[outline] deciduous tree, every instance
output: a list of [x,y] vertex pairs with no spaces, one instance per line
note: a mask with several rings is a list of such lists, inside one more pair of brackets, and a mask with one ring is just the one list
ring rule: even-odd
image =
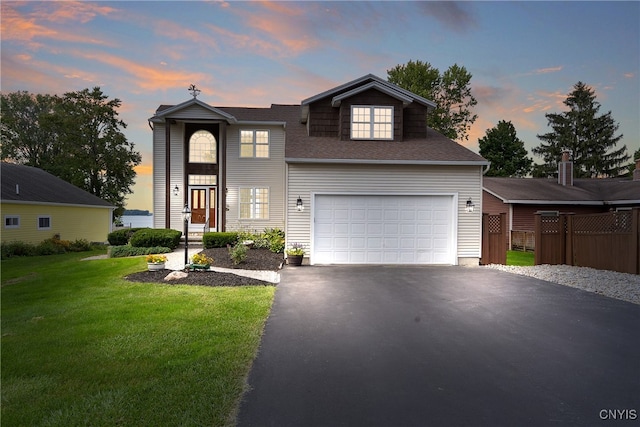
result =
[[128,141],[122,131],[127,126],[117,115],[122,102],[117,98],[109,100],[99,87],[66,93],[62,97],[47,95],[33,95],[23,92],[2,95],[2,123],[7,126],[2,131],[2,160],[11,159],[18,162],[41,168],[115,205],[118,209],[116,215],[123,209],[126,195],[131,193],[136,173],[133,168],[141,162],[141,155],[134,150],[134,144]]
[[470,81],[472,77],[465,67],[454,64],[441,74],[439,70],[427,62],[409,60],[408,64],[398,65],[387,71],[388,81],[436,103],[438,108],[427,116],[427,125],[452,139],[460,141],[468,139],[468,132],[478,116],[472,113],[472,109],[477,103],[471,92]]

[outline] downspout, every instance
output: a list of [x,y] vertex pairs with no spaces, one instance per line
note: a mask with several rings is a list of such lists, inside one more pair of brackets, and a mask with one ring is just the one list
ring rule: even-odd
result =
[[170,183],[171,173],[170,150],[171,146],[170,141],[170,121],[167,117],[165,120],[165,228],[170,229],[170,219],[171,213],[170,198],[171,192]]

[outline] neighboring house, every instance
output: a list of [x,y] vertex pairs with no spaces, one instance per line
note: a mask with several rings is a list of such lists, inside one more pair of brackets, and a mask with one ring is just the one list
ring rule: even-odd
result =
[[73,185],[38,168],[8,163],[2,163],[0,167],[2,178],[0,200],[3,222],[1,242],[19,241],[27,243],[37,244],[58,234],[61,239],[72,241],[82,239],[92,242],[106,242],[108,234],[112,229],[112,214],[114,207],[103,200]]
[[182,210],[187,204],[192,212],[188,225],[190,231],[260,230],[273,227],[283,228],[288,243],[303,243],[311,264],[351,263],[470,264],[477,265],[481,254],[481,213],[466,211],[467,202],[481,204],[482,173],[489,163],[483,158],[426,126],[426,115],[436,107],[434,103],[375,76],[367,75],[302,101],[301,105],[273,105],[269,108],[212,107],[194,98],[176,106],[160,106],[152,118],[154,155],[154,227],[183,230]]
[[[533,178],[516,178],[484,177],[482,211],[490,214],[507,213],[508,229],[512,231],[534,231],[535,212],[554,212],[582,214],[599,213],[621,209],[640,207],[640,176],[637,171],[633,179],[573,179],[573,164],[566,152],[559,164],[559,179]],[[640,160],[636,164],[636,170],[640,171]]]

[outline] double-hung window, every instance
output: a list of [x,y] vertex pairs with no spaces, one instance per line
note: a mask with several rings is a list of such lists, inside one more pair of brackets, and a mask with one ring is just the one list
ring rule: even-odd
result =
[[269,158],[269,130],[240,130],[240,157],[247,158]]
[[351,139],[384,140],[393,140],[393,107],[375,106],[351,106]]
[[37,229],[40,230],[50,230],[51,228],[51,217],[49,216],[38,216],[37,221],[38,221],[38,225]]
[[18,216],[10,215],[6,215],[5,218],[5,228],[10,229],[20,228],[20,217]]
[[239,198],[240,202],[240,219],[269,219],[269,188],[255,188],[240,188]]

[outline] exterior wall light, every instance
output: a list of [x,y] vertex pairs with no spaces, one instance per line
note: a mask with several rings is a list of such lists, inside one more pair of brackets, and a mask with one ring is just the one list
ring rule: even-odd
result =
[[473,203],[471,198],[469,198],[466,203],[465,211],[470,213],[474,211],[474,209],[475,205]]
[[178,196],[179,192],[179,187],[176,185],[173,190],[173,194],[174,196]]
[[302,199],[301,200],[300,196],[299,196],[296,202],[296,208],[298,212],[300,212],[304,211],[304,207]]

